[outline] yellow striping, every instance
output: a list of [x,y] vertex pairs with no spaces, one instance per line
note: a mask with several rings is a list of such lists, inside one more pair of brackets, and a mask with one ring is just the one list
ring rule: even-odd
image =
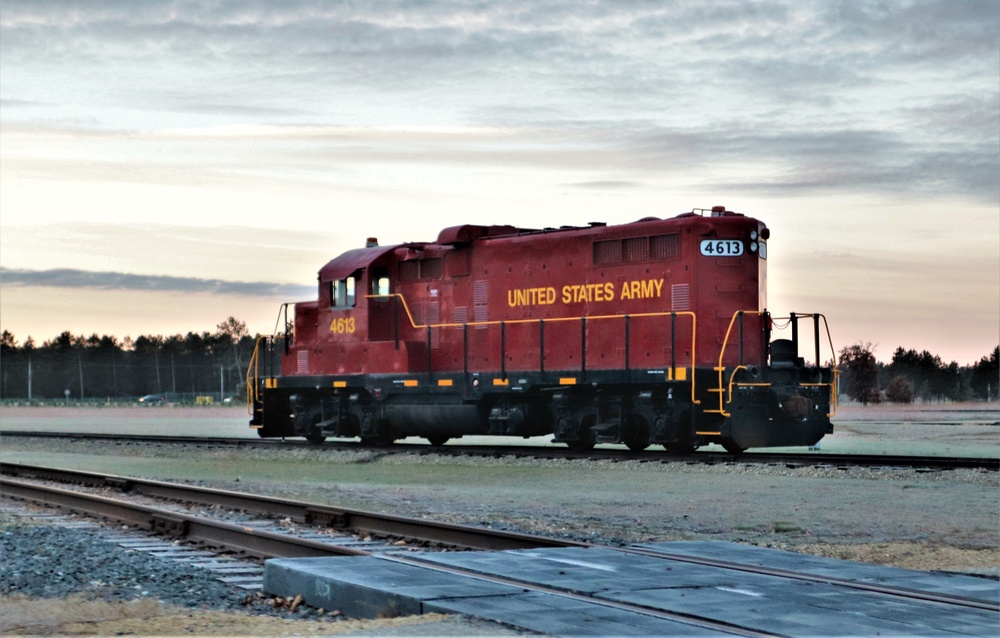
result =
[[[473,327],[489,326],[493,325],[536,324],[540,323],[541,319],[519,319],[478,321],[461,323],[453,322],[425,324],[419,324],[415,321],[404,296],[398,293],[384,295],[364,295],[368,299],[389,299],[394,297],[399,299],[410,322],[412,328],[460,328],[464,326]],[[544,319],[544,323],[569,322],[578,322],[583,319],[591,320],[622,319],[627,315],[621,314],[613,314],[611,315],[600,315],[561,317],[553,317]],[[689,311],[634,313],[626,316],[634,318],[647,317],[688,316],[694,321],[695,313]]]
[[417,387],[419,384],[418,380],[412,379],[408,379],[403,381],[404,388],[405,387]]
[[494,378],[493,381],[493,385],[496,386],[507,386],[509,385],[509,381],[508,379],[504,379]]
[[336,388],[345,388],[347,385],[346,381],[334,381],[333,383],[333,387]]
[[442,379],[438,380],[438,385],[442,387],[450,387],[453,385],[453,381],[450,379]]
[[250,429],[261,429],[264,427],[261,425],[249,425]]
[[273,389],[277,387],[277,379],[275,378],[266,378],[265,381],[265,387],[269,389]]
[[687,368],[675,368],[672,372],[671,380],[678,381],[687,381]]
[[562,385],[575,385],[577,382],[576,378],[568,377],[561,377],[558,382]]
[[706,432],[696,431],[696,435],[721,435],[721,432]]

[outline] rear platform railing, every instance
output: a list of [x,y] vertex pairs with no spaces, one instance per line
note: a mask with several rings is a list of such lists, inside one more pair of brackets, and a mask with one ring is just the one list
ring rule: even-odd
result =
[[[767,387],[772,384],[768,381],[756,382],[735,380],[738,372],[749,370],[744,360],[744,349],[745,339],[744,322],[747,315],[759,316],[768,323],[764,326],[765,346],[770,339],[771,324],[775,321],[767,311],[737,311],[732,317],[720,350],[718,364],[714,369],[718,375],[717,386],[707,390],[718,396],[719,407],[704,412],[719,414],[726,417],[731,416],[724,407],[732,402],[733,387]],[[799,343],[798,332],[798,320],[812,318],[813,322],[815,361],[817,367],[821,366],[821,332],[825,331],[828,345],[833,359],[831,382],[806,383],[801,381],[799,385],[803,387],[829,387],[831,411],[825,416],[834,417],[837,409],[837,387],[839,376],[839,371],[836,365],[836,357],[827,321],[824,315],[816,313],[804,314],[790,313],[789,317],[778,318],[777,321],[786,321],[792,330],[792,356],[797,356]],[[730,344],[734,326],[738,327],[738,336],[736,340],[739,349],[738,364],[732,368],[727,383],[724,376],[727,369],[724,363],[727,348]],[[759,363],[762,367],[767,365],[765,348],[761,351],[765,353],[765,360]]]

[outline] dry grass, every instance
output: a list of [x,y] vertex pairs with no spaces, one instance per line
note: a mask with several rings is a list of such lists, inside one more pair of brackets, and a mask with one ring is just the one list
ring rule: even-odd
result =
[[75,595],[64,600],[42,599],[15,595],[0,598],[0,633],[6,638],[16,636],[109,636],[122,635],[145,636],[196,636],[219,635],[244,636],[285,636],[290,635],[311,636],[358,632],[376,628],[386,628],[440,621],[448,616],[434,614],[369,621],[362,620],[310,621],[290,620],[274,617],[204,610],[193,610],[165,605],[153,599],[142,599],[130,602],[109,602],[89,600]]
[[883,542],[885,543],[852,544],[796,545],[794,550],[804,553],[866,563],[887,565],[917,570],[931,570],[938,569],[947,564],[949,570],[986,572],[996,570],[1000,563],[1000,552],[995,548],[961,548],[921,542]]

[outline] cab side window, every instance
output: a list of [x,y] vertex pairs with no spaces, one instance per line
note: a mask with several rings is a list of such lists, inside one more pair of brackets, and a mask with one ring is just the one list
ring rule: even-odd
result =
[[331,290],[330,291],[331,307],[338,308],[350,308],[355,306],[355,292],[356,280],[353,275],[341,280],[330,281]]
[[384,268],[376,268],[372,270],[371,276],[372,294],[378,296],[385,296],[391,294],[390,286],[390,282],[388,270]]

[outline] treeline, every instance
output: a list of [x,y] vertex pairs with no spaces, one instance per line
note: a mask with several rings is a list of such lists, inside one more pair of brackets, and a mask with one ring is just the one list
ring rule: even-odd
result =
[[39,346],[29,337],[25,343],[18,344],[14,335],[5,330],[0,335],[0,399],[133,399],[146,395],[157,395],[172,400],[194,400],[194,396],[211,396],[215,402],[226,397],[240,397],[245,390],[246,369],[254,347],[254,338],[248,334],[245,323],[230,317],[217,325],[217,331],[170,336],[141,336],[133,340],[127,337],[122,341],[112,336],[78,336],[65,332]]
[[841,371],[840,384],[841,393],[864,404],[881,402],[906,403],[917,401],[973,401],[996,400],[1000,394],[1000,346],[971,366],[960,366],[955,362],[946,364],[937,356],[925,350],[921,352],[911,349],[897,348],[888,364],[876,361],[872,344],[858,343],[845,348],[840,352],[839,365]]
[[[218,400],[228,396],[241,397],[245,391],[245,374],[255,344],[244,323],[231,316],[217,325],[216,331],[170,336],[142,336],[121,341],[111,336],[75,336],[67,331],[37,347],[31,338],[19,346],[14,335],[4,330],[0,336],[0,399],[130,399],[153,394],[177,401],[206,395]],[[931,401],[995,400],[1000,392],[1000,345],[973,366],[959,366],[955,361],[947,364],[930,352],[897,348],[889,364],[876,361],[873,345],[858,343],[842,349],[839,358],[841,394],[861,403]]]

